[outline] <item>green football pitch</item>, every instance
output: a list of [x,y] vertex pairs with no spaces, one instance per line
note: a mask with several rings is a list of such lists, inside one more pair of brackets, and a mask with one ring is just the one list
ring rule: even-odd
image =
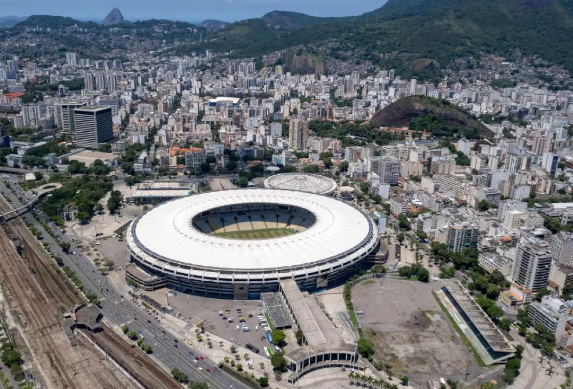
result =
[[281,228],[271,228],[269,229],[261,229],[249,230],[235,231],[214,233],[213,235],[224,238],[237,239],[244,240],[267,239],[283,237],[295,234],[295,233],[299,232],[293,229]]

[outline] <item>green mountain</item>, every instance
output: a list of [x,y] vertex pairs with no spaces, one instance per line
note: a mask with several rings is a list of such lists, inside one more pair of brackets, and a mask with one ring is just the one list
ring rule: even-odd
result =
[[374,11],[356,17],[342,18],[318,18],[307,15],[287,12],[272,12],[259,19],[252,19],[235,23],[219,31],[207,46],[212,49],[233,50],[236,56],[261,56],[269,52],[296,46],[313,44],[320,49],[324,42],[335,41],[343,48],[350,48],[360,54],[359,58],[395,67],[406,77],[413,75],[430,77],[454,59],[470,55],[477,56],[482,52],[508,56],[517,48],[527,55],[536,54],[549,61],[573,69],[570,52],[573,52],[573,0],[389,0],[385,5]]
[[[201,34],[194,32],[187,23],[154,20],[119,24],[121,28],[147,29],[140,37],[178,41],[173,53],[184,54],[199,50],[210,49],[220,52],[231,52],[233,57],[260,57],[275,51],[294,48],[295,56],[290,49],[281,59],[285,62],[301,63],[310,70],[324,68],[320,65],[326,57],[354,61],[368,61],[389,68],[395,68],[403,78],[437,79],[441,77],[441,69],[452,64],[455,59],[471,56],[477,57],[482,53],[511,57],[518,50],[527,55],[537,55],[550,62],[573,70],[573,0],[390,0],[374,11],[356,17],[322,18],[293,12],[273,11],[260,18],[243,20],[221,28],[205,27]],[[18,24],[14,28],[35,26],[56,28],[76,25],[94,30],[99,27],[93,22],[80,22],[70,18],[36,15]],[[160,33],[153,28],[157,23],[161,26]]]
[[0,27],[10,27],[26,19],[25,17],[9,16],[3,16],[1,17],[0,18]]
[[437,137],[458,137],[462,136],[473,139],[477,139],[487,137],[493,137],[493,132],[466,111],[462,109],[446,100],[441,100],[423,96],[411,96],[399,100],[387,106],[383,109],[377,112],[372,118],[370,122],[373,126],[396,127],[401,127],[405,126],[417,131],[426,131],[430,132]]
[[100,26],[94,22],[84,22],[68,17],[45,15],[33,15],[25,20],[15,25],[14,27],[28,27],[51,28],[55,28],[70,27],[75,25],[79,27],[86,28],[96,28]]
[[316,17],[297,12],[279,11],[271,11],[260,18],[267,23],[270,27],[288,29],[296,29],[314,26],[327,23],[340,22],[349,18],[325,17]]

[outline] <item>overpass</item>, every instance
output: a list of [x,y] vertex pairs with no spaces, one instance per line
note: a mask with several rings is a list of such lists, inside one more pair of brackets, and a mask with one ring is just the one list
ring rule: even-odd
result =
[[56,189],[62,188],[62,184],[58,183],[50,183],[37,188],[37,192],[35,197],[31,199],[28,203],[22,206],[15,209],[12,209],[0,215],[0,224],[18,217],[27,212],[45,195],[50,193]]
[[[31,169],[13,168],[4,166],[0,166],[0,173],[20,174],[33,173],[37,171],[41,171],[43,170],[37,169]],[[47,169],[43,169],[44,172]]]

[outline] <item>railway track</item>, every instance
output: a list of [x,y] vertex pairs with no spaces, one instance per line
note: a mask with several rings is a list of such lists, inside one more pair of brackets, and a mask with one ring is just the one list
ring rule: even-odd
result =
[[[76,363],[84,354],[99,355],[94,348],[73,347],[61,326],[61,311],[80,301],[77,291],[70,288],[50,266],[49,259],[40,247],[36,245],[35,239],[20,219],[9,222],[12,231],[18,234],[27,255],[25,262],[10,241],[4,230],[0,228],[0,277],[10,306],[30,342],[44,373],[47,386],[51,388],[63,388],[67,389],[78,388],[101,389],[113,387],[137,388],[122,381],[115,374],[109,375],[109,367],[98,364],[76,367]],[[0,208],[4,208],[8,205],[0,197]],[[36,276],[32,275],[36,270]]]
[[[81,294],[61,272],[56,266],[53,260],[47,256],[44,250],[36,240],[35,238],[29,239],[30,232],[25,224],[20,218],[16,218],[7,223],[13,233],[20,238],[21,244],[24,250],[29,267],[36,278],[41,287],[51,300],[58,304],[60,314],[81,302],[85,302],[85,298]],[[11,209],[10,205],[0,198],[0,211],[5,212]]]
[[[90,350],[97,355],[93,345],[84,339],[78,338],[79,347],[71,348],[60,325],[63,312],[85,299],[55,265],[21,219],[17,218],[6,223],[10,229],[20,240],[25,253],[25,261],[15,250],[4,231],[0,227],[0,258],[6,256],[7,260],[0,261],[0,272],[10,296],[11,306],[19,311],[22,324],[38,343],[47,360],[44,368],[51,376],[47,377],[57,388],[92,388],[103,389],[120,387],[130,389],[140,388],[124,376],[120,379],[114,372],[113,366],[105,363],[105,358],[99,356],[101,363],[78,363],[78,349]],[[143,387],[151,389],[180,389],[180,385],[166,372],[138,349],[134,348],[109,328],[102,324],[103,331],[94,335],[86,331],[92,337],[92,341],[102,349]],[[0,210],[6,211],[11,208],[0,195]],[[102,364],[106,364],[101,368],[97,367]]]
[[102,324],[103,331],[90,335],[93,341],[101,348],[124,369],[130,373],[143,387],[150,389],[180,389],[180,384],[176,383],[166,372],[138,349],[133,347],[122,339],[114,332],[109,328]]

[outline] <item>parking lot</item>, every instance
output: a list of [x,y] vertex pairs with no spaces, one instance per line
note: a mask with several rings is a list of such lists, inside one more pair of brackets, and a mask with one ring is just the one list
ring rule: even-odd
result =
[[488,370],[477,365],[471,353],[459,337],[452,325],[442,311],[431,292],[441,286],[440,281],[428,283],[387,278],[365,281],[353,288],[352,297],[364,334],[375,342],[375,356],[378,360],[391,365],[395,372],[419,378],[451,377],[459,379],[466,378],[466,373],[475,376]]
[[[259,355],[265,355],[262,347],[270,345],[265,332],[259,323],[258,316],[262,307],[260,301],[239,301],[208,298],[190,295],[182,293],[175,293],[175,297],[168,297],[169,306],[173,308],[172,314],[184,319],[189,319],[192,323],[197,324],[203,322],[205,330],[243,347],[248,343],[252,344],[260,349]],[[245,320],[245,324],[251,329],[245,332],[241,329],[242,323],[239,322],[242,316]],[[228,312],[232,318],[231,324],[228,318],[224,319],[228,315],[224,312]],[[225,313],[220,316],[220,312]],[[236,310],[239,309],[240,313]]]

